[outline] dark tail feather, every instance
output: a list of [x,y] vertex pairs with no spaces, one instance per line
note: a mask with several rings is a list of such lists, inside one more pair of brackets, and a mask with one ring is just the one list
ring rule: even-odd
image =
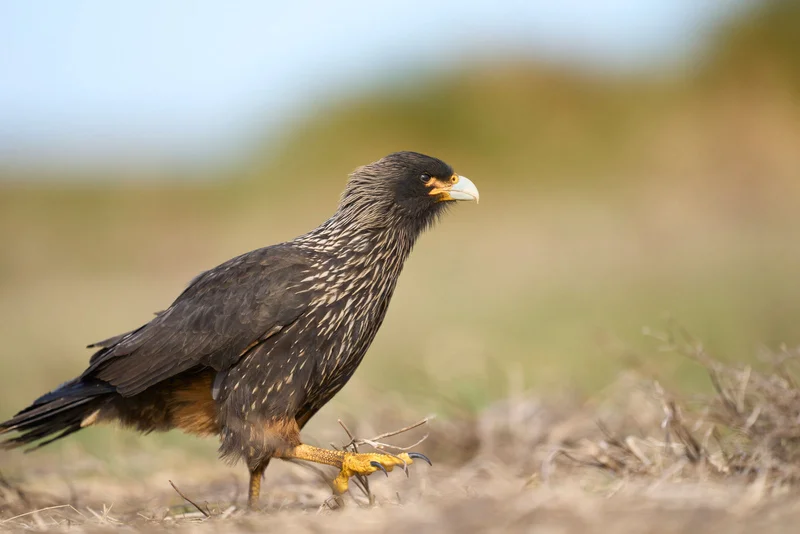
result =
[[9,420],[0,424],[0,434],[11,432],[19,432],[17,437],[0,442],[0,447],[8,449],[24,446],[44,438],[55,436],[38,444],[33,450],[80,430],[84,419],[107,403],[109,394],[114,392],[114,387],[98,381],[87,382],[75,379],[44,395]]

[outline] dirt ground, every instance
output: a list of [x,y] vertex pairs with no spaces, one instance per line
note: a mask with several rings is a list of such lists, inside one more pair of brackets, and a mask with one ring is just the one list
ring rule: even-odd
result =
[[[65,497],[60,508],[51,508],[12,519],[4,510],[2,529],[14,530],[93,532],[106,529],[212,531],[238,532],[270,529],[299,532],[347,531],[354,532],[540,532],[557,533],[604,532],[751,532],[757,529],[770,532],[795,532],[800,513],[795,494],[770,495],[763,485],[713,482],[619,482],[602,492],[586,489],[586,481],[578,473],[573,480],[550,485],[530,485],[524,477],[516,477],[502,468],[492,471],[493,464],[485,463],[454,470],[435,468],[429,473],[414,472],[409,480],[396,473],[389,482],[378,481],[378,503],[370,509],[360,507],[350,500],[343,510],[331,511],[320,506],[328,493],[317,481],[295,475],[275,478],[260,513],[242,511],[244,480],[212,479],[205,485],[189,484],[180,489],[212,514],[208,519],[191,507],[181,505],[165,506],[179,500],[163,478],[160,483],[131,489],[111,479],[95,480],[96,488],[72,506]],[[233,504],[230,499],[239,492],[239,499]]]
[[[784,417],[797,417],[798,390],[784,368],[763,373],[748,366],[726,366],[706,360],[715,394],[683,401],[672,396],[657,383],[629,372],[592,400],[537,398],[523,394],[496,403],[475,416],[441,418],[386,440],[403,447],[427,438],[414,448],[433,458],[433,468],[419,462],[409,467],[408,478],[397,468],[386,478],[379,474],[369,477],[372,506],[366,493],[353,483],[342,507],[332,501],[327,483],[335,473],[276,461],[268,470],[259,512],[246,512],[246,472],[241,466],[226,466],[206,453],[199,455],[176,446],[151,449],[123,448],[104,459],[90,455],[75,442],[50,453],[2,452],[3,477],[0,481],[0,530],[94,532],[108,529],[142,531],[176,530],[238,532],[264,530],[302,532],[544,532],[551,533],[616,532],[796,532],[800,511],[797,496],[798,466],[794,430]],[[410,422],[387,409],[367,426],[352,427],[357,438],[402,427]],[[314,442],[343,446],[343,430],[337,429]]]

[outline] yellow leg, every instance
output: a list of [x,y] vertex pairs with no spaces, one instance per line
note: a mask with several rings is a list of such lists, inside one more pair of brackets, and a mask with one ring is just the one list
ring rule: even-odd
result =
[[413,458],[422,458],[429,462],[426,457],[417,453],[401,453],[397,456],[379,453],[357,453],[324,449],[302,444],[281,453],[281,458],[288,459],[296,459],[329,465],[340,468],[340,473],[333,482],[334,491],[338,494],[342,494],[347,491],[350,478],[356,474],[368,475],[380,470],[388,472],[393,470],[395,466],[413,463]]
[[268,464],[268,461],[259,466],[254,470],[250,472],[250,476],[248,498],[248,508],[252,510],[256,509],[259,501],[261,483],[264,472]]

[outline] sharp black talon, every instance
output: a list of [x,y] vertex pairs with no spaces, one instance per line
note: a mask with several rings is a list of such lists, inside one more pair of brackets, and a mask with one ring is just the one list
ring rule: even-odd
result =
[[432,467],[432,463],[430,459],[426,456],[420,453],[413,452],[409,452],[411,453],[408,453],[409,458],[416,459],[421,459],[428,463]]
[[380,463],[376,461],[372,461],[371,460],[370,465],[384,472],[384,473],[387,477],[389,476],[388,472],[384,466]]

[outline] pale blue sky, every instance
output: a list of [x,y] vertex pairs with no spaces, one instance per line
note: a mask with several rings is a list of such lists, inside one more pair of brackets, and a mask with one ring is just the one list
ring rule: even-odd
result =
[[424,84],[420,72],[481,56],[526,55],[558,61],[573,61],[601,68],[627,68],[681,58],[718,14],[735,8],[742,1],[708,2],[695,0],[529,1],[496,2],[459,0],[427,1],[414,0],[379,2],[362,0],[273,2],[252,0],[229,1],[109,0],[58,1],[0,0],[0,162],[8,164],[66,159],[72,162],[92,162],[117,158],[144,161],[162,159],[196,161],[233,154],[254,131],[277,127],[310,105],[378,83]]

